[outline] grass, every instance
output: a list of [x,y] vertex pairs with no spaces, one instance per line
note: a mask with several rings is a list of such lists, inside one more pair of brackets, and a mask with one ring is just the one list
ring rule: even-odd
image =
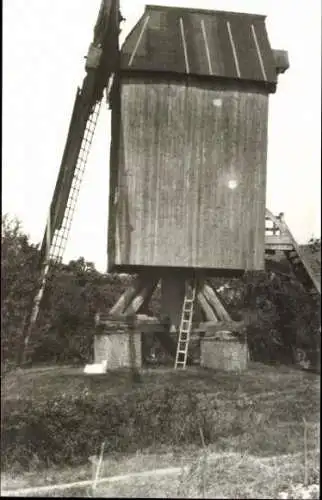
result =
[[[129,371],[112,372],[102,376],[87,376],[82,373],[82,368],[65,367],[35,368],[8,373],[2,382],[2,401],[28,399],[33,401],[48,400],[58,393],[65,393],[66,400],[86,391],[97,397],[136,392],[148,388],[156,392],[168,385],[173,385],[184,390],[188,387],[208,398],[216,398],[219,410],[229,416],[229,408],[240,409],[242,429],[231,422],[231,432],[222,432],[216,441],[210,444],[206,442],[207,454],[220,453],[220,458],[209,461],[205,469],[199,464],[203,451],[200,446],[169,447],[161,446],[140,450],[135,454],[106,454],[102,466],[101,477],[166,467],[189,465],[190,473],[177,478],[171,477],[139,478],[97,487],[96,496],[201,497],[204,480],[207,496],[213,498],[276,498],[276,494],[291,483],[304,481],[303,434],[303,417],[311,424],[320,423],[320,377],[314,374],[283,366],[268,366],[252,362],[247,371],[239,374],[219,372],[192,367],[185,371],[155,368],[142,370],[140,383],[133,384]],[[76,467],[53,467],[40,471],[36,455],[27,472],[8,470],[2,476],[2,488],[13,488],[69,482],[91,478],[91,463]],[[309,482],[317,482],[319,466],[319,425],[311,425],[307,437]],[[66,490],[66,496],[84,496],[84,489]],[[214,421],[213,425],[227,425],[229,430],[229,422]]]
[[[252,362],[248,370],[239,374],[229,374],[225,372],[202,369],[198,367],[190,367],[184,371],[174,370],[170,368],[151,368],[142,370],[141,382],[147,388],[161,388],[170,383],[183,388],[192,383],[194,390],[210,390],[217,392],[225,399],[231,399],[238,391],[265,401],[267,396],[279,398],[279,394],[287,395],[291,399],[294,391],[303,398],[311,395],[317,405],[319,398],[319,377],[314,374],[298,370],[288,366],[270,366]],[[58,393],[64,393],[67,399],[87,390],[95,395],[108,394],[117,394],[133,390],[133,384],[129,370],[110,371],[105,375],[84,375],[82,367],[76,368],[70,366],[60,367],[32,368],[23,370],[16,370],[7,374],[1,382],[1,397],[5,400],[19,399],[48,400]],[[135,385],[135,390],[140,390],[140,385]]]
[[[139,453],[129,457],[109,457],[104,460],[101,477],[111,476],[156,469],[164,467],[188,465],[190,470],[179,475],[139,477],[131,478],[117,483],[98,485],[94,496],[109,497],[184,497],[201,498],[205,496],[209,498],[277,498],[278,493],[299,482],[304,473],[303,466],[303,459],[302,454],[261,458],[244,453],[220,453],[213,457],[208,449],[207,469],[203,470],[201,453],[194,449],[190,450],[184,449],[180,455],[172,453],[165,453],[161,455]],[[56,484],[60,482],[82,480],[91,478],[90,467],[52,471],[42,478],[46,484]],[[54,490],[47,494],[39,493],[39,496],[90,496],[90,488],[72,488],[62,492]],[[2,488],[20,488],[33,483],[39,485],[41,481],[37,478],[35,473],[31,473],[23,480],[14,484],[7,479]],[[311,453],[310,458],[311,482],[317,482],[317,477],[312,475],[313,469],[319,467],[319,457]],[[205,475],[205,486],[206,496],[203,492],[203,475]]]

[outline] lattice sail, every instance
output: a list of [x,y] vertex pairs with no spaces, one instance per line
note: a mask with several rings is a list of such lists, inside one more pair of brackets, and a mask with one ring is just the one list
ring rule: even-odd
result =
[[[51,244],[49,248],[49,253],[48,260],[52,262],[61,262],[63,257],[70,231],[73,219],[86,166],[90,149],[95,131],[102,100],[95,105],[91,114],[87,122],[74,174],[62,223],[60,229],[55,230]],[[50,221],[47,222],[47,231],[50,227]]]

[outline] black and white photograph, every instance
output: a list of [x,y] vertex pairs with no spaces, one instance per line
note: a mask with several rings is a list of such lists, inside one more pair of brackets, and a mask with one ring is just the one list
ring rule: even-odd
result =
[[271,499],[320,499],[321,287],[321,1],[313,0],[127,0],[3,0],[1,319],[1,496],[32,497]]

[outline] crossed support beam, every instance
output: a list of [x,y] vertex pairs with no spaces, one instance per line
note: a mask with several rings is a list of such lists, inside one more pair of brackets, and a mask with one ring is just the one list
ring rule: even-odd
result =
[[[167,270],[161,275],[148,270],[140,273],[133,282],[121,296],[107,314],[101,314],[97,320],[97,324],[106,325],[113,319],[130,317],[135,318],[138,328],[142,327],[142,332],[155,331],[160,339],[171,332],[178,332],[179,328],[185,292],[185,282],[192,277],[182,270]],[[240,327],[239,323],[234,322],[214,289],[200,276],[198,280],[196,299],[200,306],[205,320],[198,324],[194,323],[192,332],[211,331],[224,327]],[[140,315],[146,308],[157,286],[161,280],[161,319]],[[167,317],[167,327],[162,320]],[[169,341],[167,346],[171,348]]]
[[[188,271],[169,270],[161,272],[147,270],[141,272],[108,313],[109,317],[124,316],[135,316],[145,308],[148,304],[154,291],[161,279],[161,293],[162,313],[170,318],[172,328],[177,329],[180,321],[182,306],[184,298],[184,293],[185,281],[189,278]],[[200,277],[196,298],[205,316],[205,320],[214,324],[224,322],[231,322],[232,320],[217,294],[205,280]],[[272,228],[267,227],[267,231],[272,234],[266,234],[266,250],[274,249],[292,250],[295,244],[289,230],[284,221],[281,213],[277,218],[268,210],[266,210],[266,220],[270,220],[273,225]]]

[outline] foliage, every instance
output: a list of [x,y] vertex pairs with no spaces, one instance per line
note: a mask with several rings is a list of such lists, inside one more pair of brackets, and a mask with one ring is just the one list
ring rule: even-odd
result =
[[[157,451],[165,445],[177,449],[184,445],[200,446],[200,426],[207,446],[213,442],[220,452],[235,442],[236,450],[262,455],[301,451],[302,440],[297,437],[300,430],[302,435],[302,417],[308,415],[310,423],[319,419],[318,378],[311,374],[302,375],[296,370],[266,368],[261,366],[240,374],[214,372],[205,370],[181,372],[165,371],[146,372],[142,374],[142,384],[132,384],[128,373],[110,373],[104,376],[87,377],[75,371],[62,373],[60,369],[44,372],[28,370],[23,374],[9,374],[5,383],[7,387],[1,425],[2,455],[6,461],[7,468],[17,464],[26,469],[36,455],[40,465],[75,465],[87,462],[89,456],[96,454],[103,440],[106,442],[105,452],[133,452],[149,448]],[[316,437],[312,436],[312,442],[316,443]]]
[[[243,317],[247,325],[249,346],[253,360],[290,362],[294,361],[294,348],[299,347],[316,354],[320,342],[319,319],[320,306],[319,299],[311,299],[287,270],[286,264],[280,263],[277,269],[259,273],[246,273],[243,278],[229,280],[221,278],[211,280],[213,286],[218,289],[221,298],[234,319],[239,320]],[[31,339],[32,362],[86,363],[92,359],[94,316],[98,310],[106,311],[113,305],[132,280],[130,276],[98,273],[93,264],[81,257],[64,265],[56,266],[55,271],[48,279],[39,317]],[[20,222],[5,215],[2,219],[2,269],[1,300],[2,356],[6,368],[15,361],[21,345],[24,322],[28,319],[35,293],[39,285],[38,246],[31,244],[27,235],[23,232]],[[160,312],[160,289],[158,286],[146,312],[158,316]],[[320,252],[321,239],[312,239],[309,243],[312,253]],[[152,340],[157,345],[157,339]]]
[[[254,360],[288,362],[295,362],[294,355],[297,348],[305,349],[313,358],[319,344],[320,304],[320,297],[312,297],[306,293],[301,284],[292,275],[276,272],[266,272],[255,275],[252,273],[245,276],[244,285],[243,304],[240,305],[244,315],[248,320],[248,340]],[[315,365],[316,359],[312,360]]]
[[[91,356],[94,315],[97,310],[110,308],[127,286],[131,278],[121,278],[117,275],[101,275],[91,262],[86,262],[82,257],[65,265],[56,266],[48,278],[39,316],[30,341],[33,362],[88,362]],[[2,273],[1,294],[2,360],[5,369],[15,364],[22,344],[24,325],[31,311],[33,299],[39,287],[39,255],[38,246],[30,244],[28,236],[24,234],[20,222],[5,215],[2,219],[2,252],[1,269]]]
[[[180,430],[185,426],[187,431],[185,435],[194,439],[198,432],[195,408],[196,402],[190,393],[181,395],[178,390],[167,387],[160,391],[144,391],[106,399],[103,394],[94,398],[87,394],[66,400],[62,394],[50,401],[35,404],[30,401],[10,401],[6,403],[2,434],[3,438],[2,451],[9,461],[16,461],[15,451],[19,444],[19,454],[25,462],[20,464],[26,467],[33,455],[37,453],[39,460],[44,463],[49,459],[55,464],[64,463],[69,464],[82,463],[99,448],[102,438],[107,441],[106,452],[119,451],[133,451],[156,444],[179,443],[182,439]],[[32,440],[26,438],[32,436]]]
[[31,304],[30,298],[35,294],[37,288],[38,274],[37,268],[38,252],[37,246],[30,244],[28,238],[22,230],[21,224],[17,219],[4,215],[2,219],[1,260],[1,331],[2,333],[1,338],[2,356],[4,360],[15,360],[22,338],[22,331],[26,316]]
[[320,326],[320,296],[309,296],[300,283],[292,274],[287,260],[279,262],[268,262],[267,266],[268,270],[264,272],[247,272],[241,279],[222,280],[212,280],[212,285],[219,293],[222,301],[234,319],[238,320],[243,319],[246,326],[248,342],[251,357],[254,361],[291,363],[295,362],[297,349],[303,349],[307,354],[313,368],[319,365]]

